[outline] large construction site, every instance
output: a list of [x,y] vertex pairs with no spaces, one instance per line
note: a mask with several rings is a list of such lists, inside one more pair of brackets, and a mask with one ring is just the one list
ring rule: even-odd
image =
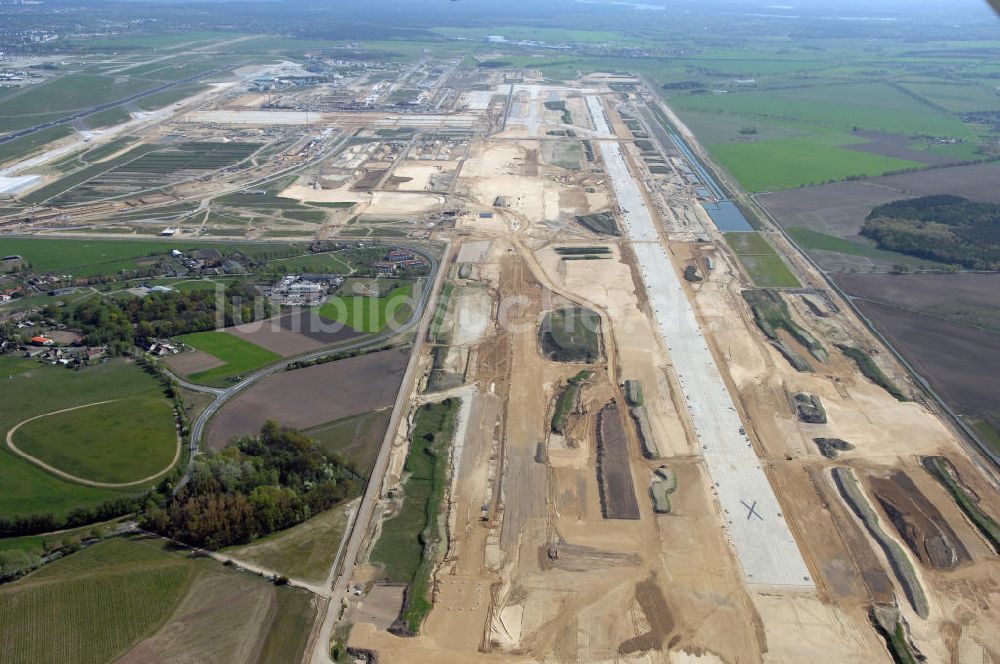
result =
[[[55,168],[25,186],[0,220],[3,230],[27,234],[133,235],[286,241],[385,238],[438,241],[447,247],[408,372],[367,491],[347,530],[311,642],[311,661],[328,661],[335,638],[353,654],[393,662],[888,662],[904,651],[930,662],[1000,662],[996,520],[1000,518],[996,473],[816,269],[773,229],[762,229],[802,287],[759,290],[721,233],[752,228],[715,178],[697,140],[639,77],[603,73],[556,85],[532,70],[467,71],[453,61],[421,61],[407,69],[343,67],[334,84],[303,80],[303,72],[259,67],[160,113],[94,140],[108,149],[77,169]],[[413,589],[388,582],[374,551],[384,525],[405,505],[413,421],[421,405],[458,400],[435,547],[426,548],[430,610],[417,629],[399,630],[399,617],[413,601]]]

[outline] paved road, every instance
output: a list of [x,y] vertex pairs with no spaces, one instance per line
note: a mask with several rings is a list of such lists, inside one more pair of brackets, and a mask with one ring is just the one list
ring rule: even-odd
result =
[[[333,584],[329,603],[317,636],[314,640],[313,650],[309,659],[313,664],[332,664],[330,645],[334,627],[339,619],[344,599],[347,595],[350,580],[373,516],[375,506],[378,502],[393,443],[411,393],[424,340],[435,311],[435,306],[427,306],[420,317],[416,340],[393,409],[388,427],[361,502],[345,535],[346,545],[342,545],[342,559],[334,562],[334,571],[339,566],[340,570]],[[424,295],[424,303],[439,292],[447,270],[436,270],[436,276]],[[449,242],[442,257],[442,263],[447,264],[451,246]],[[416,323],[417,315],[412,320]]]
[[[317,360],[342,353],[377,345],[394,337],[409,331],[419,324],[431,292],[434,288],[424,288],[414,309],[414,316],[400,327],[390,329],[376,336],[360,340],[349,344],[323,349],[305,354],[288,358],[250,374],[238,383],[228,388],[209,388],[184,381],[177,381],[185,387],[204,392],[213,392],[218,396],[198,417],[192,425],[190,440],[190,448],[192,461],[197,453],[208,422],[227,402],[252,385],[269,376],[282,371],[294,363]],[[438,260],[422,248],[404,245],[393,245],[403,247],[421,255],[428,260],[431,268],[429,281],[434,281],[440,271]],[[187,476],[186,472],[178,487],[186,481]]]

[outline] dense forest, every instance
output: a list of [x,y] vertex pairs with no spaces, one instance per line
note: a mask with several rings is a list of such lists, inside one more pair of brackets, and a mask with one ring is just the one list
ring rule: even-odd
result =
[[876,241],[880,248],[979,270],[1000,270],[1000,205],[975,202],[956,196],[936,195],[893,202],[873,208],[860,233]]
[[265,318],[270,315],[270,306],[266,299],[259,297],[256,290],[249,284],[236,283],[227,286],[222,296],[214,290],[176,291],[149,294],[142,298],[134,297],[122,298],[94,297],[74,305],[63,307],[50,305],[42,312],[46,317],[81,331],[87,345],[108,345],[113,352],[125,353],[133,345],[142,343],[151,338],[169,337],[190,332],[206,331]]
[[152,504],[144,511],[143,527],[193,545],[217,548],[243,543],[296,524],[361,492],[362,477],[356,470],[337,456],[327,454],[310,438],[295,430],[279,427],[273,420],[263,426],[259,435],[241,437],[217,453],[207,453],[198,457],[192,467],[189,480],[163,504]]

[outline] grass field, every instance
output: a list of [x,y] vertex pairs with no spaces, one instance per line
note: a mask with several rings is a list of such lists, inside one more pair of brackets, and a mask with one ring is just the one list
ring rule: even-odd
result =
[[383,566],[381,577],[390,581],[410,584],[409,606],[403,617],[415,633],[432,606],[428,594],[430,576],[439,548],[438,519],[447,482],[447,449],[451,444],[459,401],[450,399],[439,403],[422,406],[416,415],[411,443],[405,466],[406,478],[403,486],[405,497],[400,512],[383,523],[380,536],[372,550],[370,560]]
[[187,32],[144,34],[131,34],[107,38],[82,40],[76,43],[82,46],[97,50],[129,50],[152,49],[168,49],[195,42],[205,42],[226,39],[234,39],[240,35],[233,33],[210,31],[191,31]]
[[61,114],[123,98],[157,86],[157,81],[134,78],[117,81],[115,77],[80,73],[71,73],[40,84],[21,95],[0,100],[0,119],[8,130],[37,124],[36,114]]
[[14,443],[23,451],[58,469],[82,478],[106,483],[127,483],[157,474],[169,466],[174,457],[177,444],[172,403],[160,395],[119,400],[41,418],[28,423],[19,429],[14,437]]
[[863,244],[803,227],[790,227],[785,230],[803,248],[816,251],[823,251],[867,258],[874,260],[895,262],[901,264],[925,266],[931,267],[941,265],[936,262],[879,249],[874,246]]
[[760,287],[799,287],[800,283],[771,245],[757,231],[752,232],[732,232],[724,233],[725,238],[747,270],[754,284]]
[[308,429],[304,431],[328,452],[342,455],[347,462],[355,464],[358,472],[366,477],[370,475],[372,469],[388,425],[390,411],[386,409],[347,417]]
[[[119,359],[79,371],[73,371],[20,358],[4,356],[0,358],[0,401],[4,406],[0,411],[0,430],[4,435],[15,424],[30,417],[101,400],[129,398],[156,398],[162,394],[162,387],[157,380],[135,365]],[[5,517],[48,512],[60,517],[76,506],[92,506],[109,499],[140,492],[144,487],[137,487],[127,490],[99,489],[67,482],[14,455],[4,445],[0,457],[0,515]],[[159,435],[174,435],[174,426],[171,420],[168,431]]]
[[336,253],[320,253],[293,257],[272,261],[269,265],[286,267],[290,273],[300,272],[313,273],[332,273],[345,275],[350,274],[353,270],[351,265]]
[[124,108],[120,107],[115,107],[87,116],[84,120],[89,128],[96,129],[112,126],[123,123],[129,120],[131,116]]
[[346,503],[342,503],[291,528],[258,540],[249,545],[227,549],[223,552],[237,559],[278,571],[290,577],[318,583],[322,583],[326,578],[347,526]]
[[3,645],[0,660],[7,664],[34,664],[38,662],[57,662],[68,664],[112,661],[138,640],[164,622],[187,589],[192,573],[192,564],[162,551],[129,540],[111,539],[46,566],[37,572],[0,589],[0,641]]
[[350,296],[333,297],[319,308],[319,314],[329,320],[338,321],[359,332],[370,333],[379,333],[391,322],[398,324],[405,322],[412,312],[412,304],[413,284],[407,284],[396,287],[384,297]]
[[224,384],[237,375],[248,373],[281,359],[281,356],[236,336],[220,331],[208,331],[179,336],[179,340],[196,349],[214,356],[227,364],[191,375],[187,377],[194,382],[217,385]]
[[143,97],[133,103],[140,109],[144,111],[156,110],[170,105],[209,89],[209,86],[195,83],[188,83],[190,84],[179,85],[170,89]]
[[988,111],[1000,110],[1000,96],[995,89],[987,86],[974,84],[934,83],[905,83],[904,87],[922,97],[953,112]]
[[268,629],[267,638],[255,664],[286,664],[290,657],[297,660],[300,653],[305,652],[310,637],[310,628],[315,620],[316,612],[312,597],[309,593],[285,588],[278,588],[276,614]]
[[67,125],[56,125],[7,143],[0,145],[0,164],[24,157],[40,149],[48,143],[73,134],[73,129]]

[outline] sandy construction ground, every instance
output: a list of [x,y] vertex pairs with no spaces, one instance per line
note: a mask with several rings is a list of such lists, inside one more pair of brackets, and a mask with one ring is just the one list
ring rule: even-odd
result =
[[[929,661],[1000,661],[995,635],[1000,625],[990,607],[1000,601],[1000,562],[946,492],[920,465],[920,455],[945,454],[986,513],[1000,517],[1000,494],[934,411],[919,399],[901,402],[862,375],[835,346],[843,342],[868,350],[885,373],[908,393],[915,391],[905,375],[843,306],[817,314],[798,293],[784,293],[793,321],[819,340],[830,356],[818,361],[782,331],[781,340],[809,359],[813,372],[797,372],[758,329],[740,291],[748,287],[734,258],[722,242],[667,242],[658,210],[640,183],[629,183],[638,155],[613,143],[594,143],[600,160],[583,167],[614,170],[614,183],[601,173],[587,185],[541,158],[537,136],[553,122],[544,101],[564,100],[575,119],[600,134],[622,129],[613,94],[603,93],[596,80],[585,97],[567,88],[518,85],[507,132],[474,142],[455,188],[455,199],[494,211],[494,219],[461,220],[458,264],[472,264],[473,289],[460,282],[446,320],[453,344],[468,348],[467,384],[449,393],[466,399],[455,479],[448,500],[449,544],[434,577],[434,607],[416,638],[397,639],[365,620],[355,625],[349,641],[392,660],[423,661],[849,662],[889,661],[884,642],[868,618],[871,605],[899,605],[910,639]],[[639,380],[658,459],[644,459],[631,419],[625,429],[628,463],[639,506],[638,520],[605,519],[597,470],[596,413],[612,401],[622,404],[624,380]],[[605,360],[587,366],[549,361],[539,351],[538,325],[547,310],[572,304],[588,307],[599,314]],[[886,534],[906,550],[930,607],[926,620],[914,614],[884,553],[840,495],[829,474],[835,465],[853,468]],[[584,202],[591,211],[617,201],[628,237],[598,237],[566,221],[576,211],[574,193],[588,187]],[[677,477],[669,514],[655,514],[648,494],[654,471],[663,463]],[[550,431],[557,396],[582,368],[590,370],[560,435]],[[828,416],[825,424],[806,424],[796,417],[790,397],[800,391],[819,397]],[[927,553],[939,531],[964,553],[949,567]],[[735,481],[752,464],[754,494],[741,508],[723,482]],[[727,435],[742,442],[740,452],[709,458],[721,442],[710,421],[725,421]],[[716,266],[696,285],[680,278],[684,265],[712,256]],[[607,252],[598,260],[565,261],[556,249],[598,247]],[[814,438],[841,438],[853,446],[834,459],[822,456]],[[772,533],[755,522],[763,509],[781,531],[781,552],[774,554]],[[901,472],[912,481],[911,501],[885,484]],[[398,439],[388,487],[401,478],[405,439]],[[712,370],[711,397],[691,358]],[[890,512],[881,496],[889,495],[903,516]],[[492,308],[495,297],[497,319],[481,324]],[[682,314],[691,318],[681,326],[667,319]],[[493,206],[498,196],[506,197],[510,208]],[[930,535],[913,537],[907,523]],[[653,252],[659,274],[649,274]]]
[[340,189],[331,189],[315,188],[305,185],[293,184],[280,192],[280,196],[294,199],[305,202],[351,202],[366,203],[371,201],[371,193],[352,191],[348,188]]

